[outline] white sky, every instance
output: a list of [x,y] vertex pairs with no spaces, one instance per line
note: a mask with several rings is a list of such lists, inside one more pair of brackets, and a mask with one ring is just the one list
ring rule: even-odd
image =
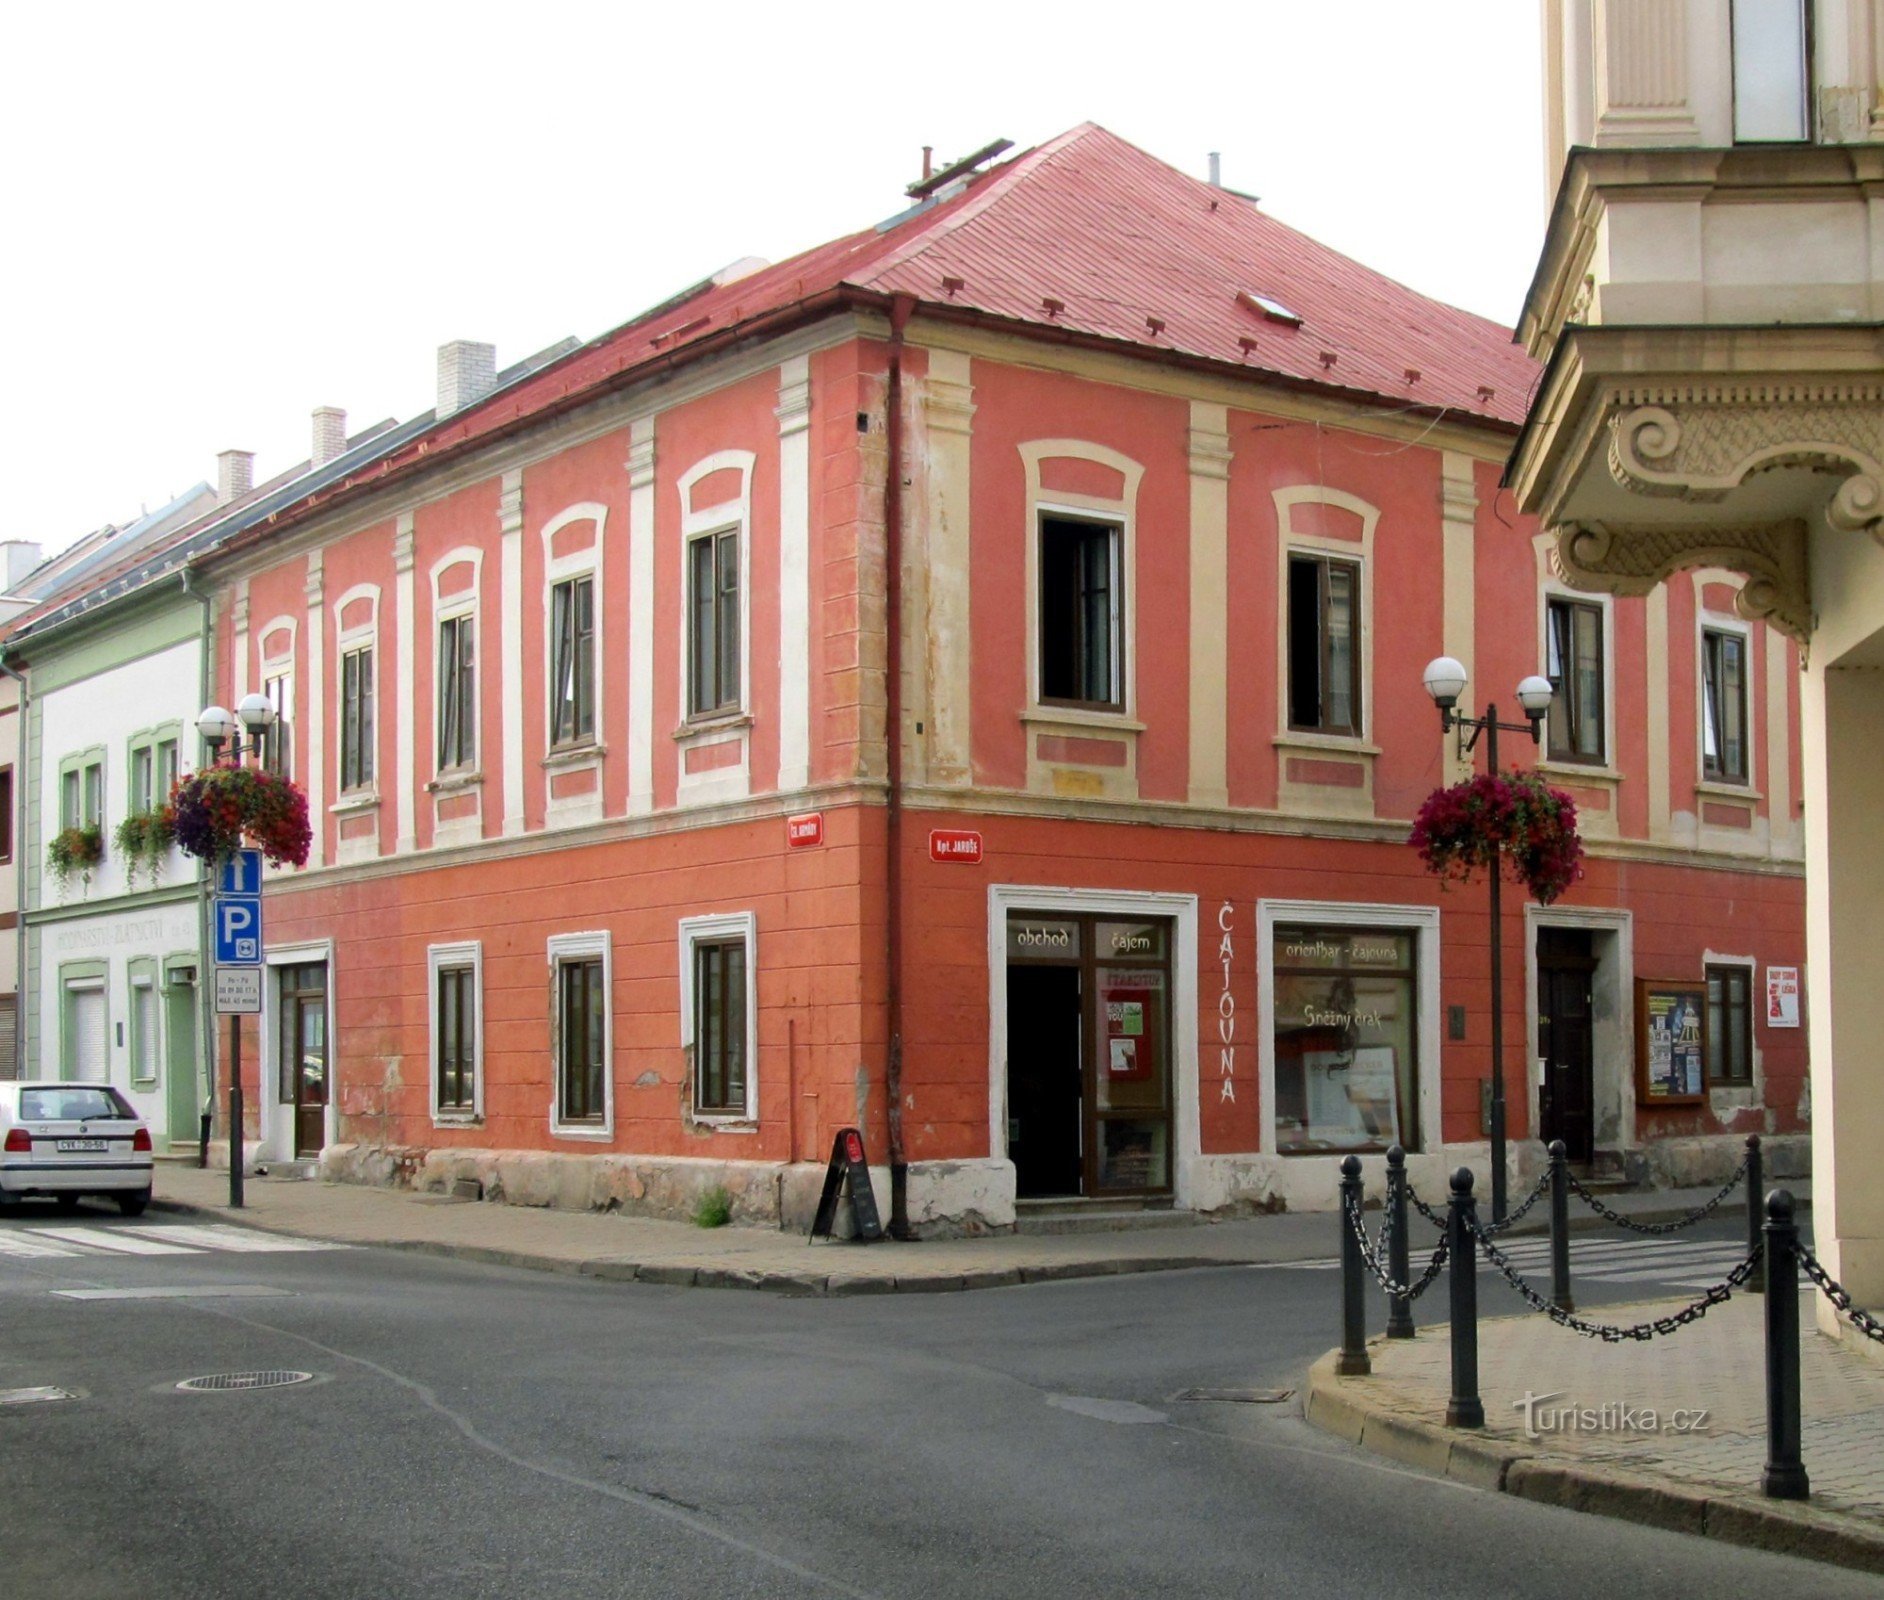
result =
[[1225,184],[1260,195],[1268,212],[1422,291],[1511,323],[1540,247],[1544,208],[1537,9],[1525,0],[1243,0],[1239,5],[795,4],[500,3],[112,4],[21,6],[7,24],[0,88],[7,378],[0,432],[11,453],[0,537],[39,540],[51,551],[213,476],[219,449],[254,449],[258,481],[307,457],[312,407],[345,406],[349,431],[432,404],[436,345],[454,337],[493,341],[502,366],[569,334],[590,338],[739,256],[782,257],[900,210],[926,142],[948,160],[1001,136],[1026,147],[1090,119],[1200,177],[1220,149]]

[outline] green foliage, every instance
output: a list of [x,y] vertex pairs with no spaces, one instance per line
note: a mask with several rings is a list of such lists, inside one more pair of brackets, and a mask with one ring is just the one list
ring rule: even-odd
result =
[[90,871],[102,861],[105,852],[101,826],[92,825],[87,827],[68,827],[53,837],[47,848],[48,868],[62,892],[75,874],[89,877]]
[[134,888],[141,871],[154,886],[161,867],[175,841],[174,814],[166,807],[156,811],[127,816],[118,826],[114,835],[115,845],[125,864],[127,885]]
[[709,1229],[725,1226],[731,1220],[732,1198],[728,1190],[722,1186],[714,1185],[701,1195],[695,1207],[692,1219],[697,1226]]

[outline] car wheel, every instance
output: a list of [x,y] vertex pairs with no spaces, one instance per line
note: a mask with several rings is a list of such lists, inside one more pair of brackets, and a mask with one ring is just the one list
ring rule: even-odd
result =
[[121,1211],[125,1216],[134,1217],[142,1215],[149,1203],[151,1196],[149,1190],[140,1192],[119,1194],[116,1198]]
[[80,1198],[77,1194],[62,1193],[54,1196],[54,1203],[57,1210],[67,1213],[78,1211]]

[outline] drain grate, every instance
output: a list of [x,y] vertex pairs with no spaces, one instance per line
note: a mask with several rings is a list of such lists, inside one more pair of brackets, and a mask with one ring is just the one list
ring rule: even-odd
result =
[[1219,1388],[1191,1388],[1175,1396],[1174,1400],[1252,1404],[1279,1404],[1292,1398],[1294,1391],[1289,1389]]
[[24,1404],[75,1399],[79,1396],[73,1391],[59,1386],[38,1386],[34,1387],[0,1390],[0,1405]]
[[175,1387],[186,1392],[212,1392],[245,1391],[289,1386],[311,1381],[314,1375],[305,1371],[279,1369],[206,1375],[181,1381]]

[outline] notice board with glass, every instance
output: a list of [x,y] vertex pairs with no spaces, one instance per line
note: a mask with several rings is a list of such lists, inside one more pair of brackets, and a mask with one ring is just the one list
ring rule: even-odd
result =
[[1705,1076],[1707,995],[1705,980],[1676,981],[1641,979],[1637,981],[1637,1034],[1638,1104],[1647,1109],[1701,1104],[1706,1101]]

